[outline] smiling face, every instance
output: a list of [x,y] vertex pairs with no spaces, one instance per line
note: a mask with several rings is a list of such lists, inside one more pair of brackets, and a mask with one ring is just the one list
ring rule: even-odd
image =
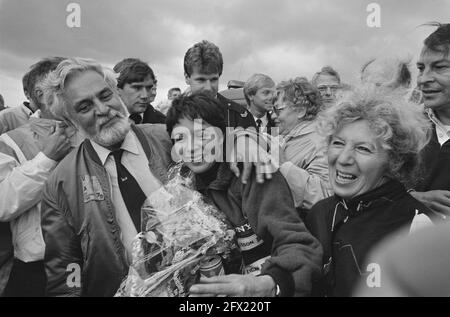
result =
[[332,137],[328,149],[328,158],[330,177],[330,181],[335,194],[345,199],[350,199],[358,195],[363,194],[372,190],[383,184],[386,180],[384,176],[387,170],[388,158],[387,151],[382,148],[380,143],[370,128],[367,120],[359,120],[346,125],[335,133]]
[[264,113],[272,109],[274,101],[274,97],[276,92],[275,87],[273,84],[272,86],[268,87],[262,87],[257,90],[255,94],[256,95],[249,95],[248,97],[250,101],[250,108],[256,110],[256,112],[260,113]]
[[68,114],[75,124],[83,130],[90,139],[105,147],[109,147],[123,141],[130,128],[130,124],[126,115],[126,110],[124,105],[117,93],[109,86],[100,74],[91,70],[75,73],[67,79],[64,92],[66,105]]
[[425,47],[424,48],[417,63],[419,71],[418,79],[417,79],[419,87],[423,94],[425,106],[434,109],[432,110],[450,109],[450,55],[446,55],[442,52],[433,51]]
[[174,127],[171,136],[174,141],[174,150],[181,158],[187,167],[196,174],[200,174],[208,171],[217,161],[221,161],[223,150],[223,137],[220,129],[213,127],[205,121],[200,119],[193,120],[183,117],[178,122]]

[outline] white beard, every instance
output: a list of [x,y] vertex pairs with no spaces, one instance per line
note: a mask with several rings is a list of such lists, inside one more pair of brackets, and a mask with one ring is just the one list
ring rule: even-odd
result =
[[[102,118],[96,123],[98,132],[93,135],[83,131],[88,138],[100,145],[104,147],[108,147],[119,143],[124,140],[124,139],[130,130],[131,126],[129,121],[127,117],[123,114],[115,110],[111,110],[107,118]],[[107,122],[113,117],[117,117],[120,119],[113,125],[106,128],[101,128],[102,125]]]
[[130,130],[131,126],[127,118],[122,118],[111,127],[107,128],[100,129],[100,131],[95,135],[90,137],[93,141],[104,147],[108,147],[113,145],[119,143],[124,140],[124,139]]

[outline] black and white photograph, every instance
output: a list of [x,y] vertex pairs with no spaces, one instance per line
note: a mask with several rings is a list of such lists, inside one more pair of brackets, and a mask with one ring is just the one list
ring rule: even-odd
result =
[[173,301],[167,312],[213,315],[222,312],[277,312],[284,309],[277,298],[312,297],[450,297],[450,0],[89,0],[0,0],[0,297],[165,297]]

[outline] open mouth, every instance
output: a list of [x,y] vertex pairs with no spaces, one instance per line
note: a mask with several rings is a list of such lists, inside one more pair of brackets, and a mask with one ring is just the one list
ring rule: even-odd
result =
[[338,171],[336,171],[336,182],[343,184],[346,184],[354,182],[357,178],[355,175]]

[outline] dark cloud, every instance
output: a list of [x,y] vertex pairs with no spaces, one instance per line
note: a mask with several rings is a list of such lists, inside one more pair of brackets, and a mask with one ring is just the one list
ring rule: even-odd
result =
[[[425,35],[431,32],[431,28],[415,28],[424,22],[436,20],[444,21],[450,9],[450,0],[425,1],[421,0],[372,1],[366,0],[193,0],[186,1],[172,0],[131,0],[127,1],[111,0],[1,0],[0,5],[0,62],[1,76],[19,81],[24,71],[39,58],[50,55],[91,57],[111,66],[125,57],[138,57],[150,63],[159,78],[160,97],[166,94],[168,87],[183,85],[182,59],[186,50],[196,42],[205,39],[215,42],[221,49],[225,59],[225,67],[222,84],[233,78],[245,79],[255,72],[264,72],[279,80],[300,75],[310,76],[322,66],[328,64],[335,66],[348,81],[354,81],[358,70],[364,61],[377,54],[402,51],[417,52]],[[373,1],[381,5],[382,28],[369,28],[366,24],[366,6]],[[81,6],[81,28],[69,28],[66,24],[66,6],[73,1]]]

